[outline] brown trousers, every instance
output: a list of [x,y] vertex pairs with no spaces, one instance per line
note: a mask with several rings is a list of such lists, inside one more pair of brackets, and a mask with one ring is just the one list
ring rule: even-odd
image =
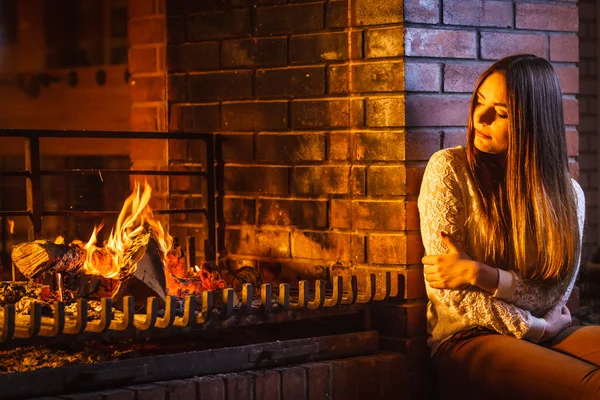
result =
[[550,342],[540,345],[487,331],[477,330],[460,333],[442,344],[433,358],[437,377],[437,394],[439,399],[508,399],[512,400],[527,399],[560,400],[583,399],[600,399],[600,326],[579,326],[568,328]]

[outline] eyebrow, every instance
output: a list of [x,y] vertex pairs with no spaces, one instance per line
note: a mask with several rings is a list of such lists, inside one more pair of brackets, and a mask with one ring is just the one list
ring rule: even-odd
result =
[[[506,104],[497,102],[495,102],[494,105],[496,106],[505,107],[503,108],[508,108]],[[480,91],[477,91],[477,96],[478,96],[485,100],[485,96],[482,95]]]

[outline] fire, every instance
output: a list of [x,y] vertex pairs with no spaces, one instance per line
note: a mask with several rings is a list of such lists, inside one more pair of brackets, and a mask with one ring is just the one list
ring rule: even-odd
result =
[[120,213],[115,226],[111,232],[110,236],[104,247],[100,248],[96,246],[98,232],[103,228],[103,224],[95,228],[89,240],[83,248],[88,252],[83,269],[86,273],[94,275],[101,275],[107,278],[114,278],[118,276],[121,268],[131,256],[132,245],[141,240],[147,242],[150,236],[149,231],[161,250],[164,264],[166,264],[166,257],[173,244],[173,239],[163,228],[162,224],[154,218],[153,213],[149,205],[152,189],[146,182],[142,191],[140,184],[136,182],[133,193],[126,199]]

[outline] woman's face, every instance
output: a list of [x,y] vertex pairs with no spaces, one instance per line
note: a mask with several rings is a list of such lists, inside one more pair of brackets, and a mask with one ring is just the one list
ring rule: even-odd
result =
[[486,153],[495,154],[502,154],[507,151],[508,131],[508,115],[505,78],[503,74],[498,72],[494,72],[486,78],[480,86],[476,96],[476,106],[473,115],[473,126],[475,130],[474,141],[474,146],[479,150]]

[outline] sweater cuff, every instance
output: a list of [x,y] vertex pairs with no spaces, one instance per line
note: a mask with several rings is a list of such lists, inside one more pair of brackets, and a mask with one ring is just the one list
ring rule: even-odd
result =
[[516,274],[512,271],[506,271],[501,269],[497,269],[498,273],[498,285],[493,295],[493,297],[509,302],[513,301],[514,292],[515,292],[517,284],[517,278]]
[[525,335],[524,335],[523,339],[536,343],[540,342],[544,334],[546,325],[546,321],[542,318],[539,318],[532,316],[530,318],[530,325],[529,329]]

